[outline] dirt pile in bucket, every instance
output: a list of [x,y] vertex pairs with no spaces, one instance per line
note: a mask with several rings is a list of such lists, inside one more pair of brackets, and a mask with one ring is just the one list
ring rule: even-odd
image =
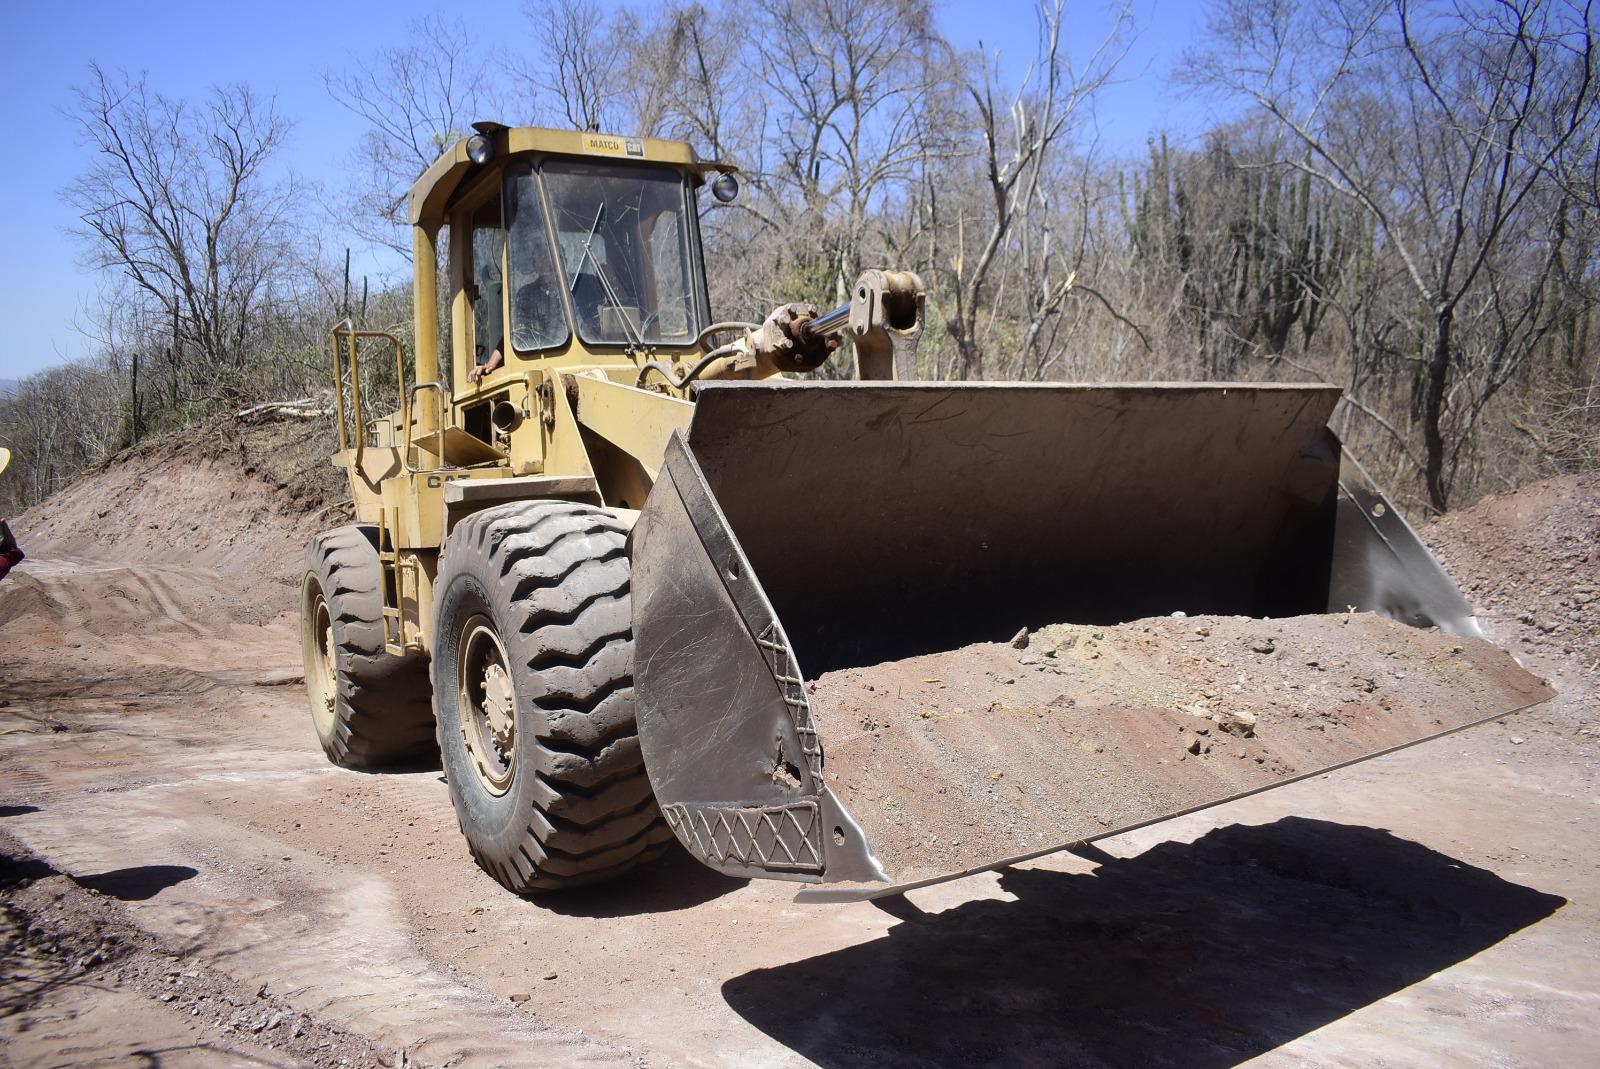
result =
[[1017,639],[823,675],[809,686],[823,738],[826,782],[861,824],[878,858],[896,881],[958,871],[1116,829],[1289,779],[1483,720],[1549,697],[1550,689],[1490,642],[1413,628],[1369,614],[1336,614],[1271,620],[1234,617],[1154,618],[1110,627],[1054,625]]

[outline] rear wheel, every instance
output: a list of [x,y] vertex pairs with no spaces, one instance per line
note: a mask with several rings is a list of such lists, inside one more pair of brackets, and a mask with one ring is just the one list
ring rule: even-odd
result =
[[461,827],[477,863],[506,887],[519,893],[575,886],[617,876],[663,854],[671,836],[659,813],[643,766],[634,714],[629,567],[622,524],[602,509],[560,500],[505,505],[468,516],[451,532],[441,559],[435,608],[434,699],[443,764]]
[[426,659],[419,657],[396,657],[384,652],[380,566],[374,527],[353,525],[318,534],[309,544],[301,604],[301,635],[305,677],[314,727],[326,754],[337,765],[350,768],[370,768],[430,761],[437,755]]

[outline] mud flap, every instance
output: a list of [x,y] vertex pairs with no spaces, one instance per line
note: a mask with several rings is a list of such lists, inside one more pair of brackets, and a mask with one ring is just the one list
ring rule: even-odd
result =
[[[1030,799],[985,798],[975,809],[961,769],[987,747],[1032,745],[997,723],[906,749],[895,768],[907,785],[875,783],[875,815],[903,804],[922,808],[961,801],[976,846],[938,864],[900,846],[886,854],[840,800],[850,786],[825,767],[827,710],[814,710],[806,682],[817,675],[1009,638],[1020,628],[1067,622],[1106,625],[1177,612],[1263,618],[1358,610],[1463,634],[1478,633],[1469,607],[1409,527],[1342,452],[1325,423],[1340,394],[1328,386],[714,383],[701,387],[689,432],[677,432],[632,538],[636,693],[641,744],[655,793],[677,837],[700,860],[726,874],[848,884],[827,897],[868,897],[1016,861],[1254,792],[1222,791],[1202,802],[1157,791],[1107,825],[1073,818],[1070,800],[1083,797],[1068,765],[1029,755]],[[1477,700],[1402,738],[1366,735],[1359,761],[1536,701],[1537,688],[1525,681],[1476,687]],[[850,759],[855,770],[875,768],[870,754]]]

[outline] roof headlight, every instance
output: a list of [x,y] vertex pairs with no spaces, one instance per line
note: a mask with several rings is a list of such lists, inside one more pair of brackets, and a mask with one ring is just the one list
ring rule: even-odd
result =
[[481,134],[475,134],[467,139],[466,146],[466,153],[470,161],[476,165],[486,164],[493,156],[493,144],[489,138]]
[[712,183],[711,188],[713,195],[719,203],[730,204],[736,200],[740,191],[740,185],[736,175],[724,171]]

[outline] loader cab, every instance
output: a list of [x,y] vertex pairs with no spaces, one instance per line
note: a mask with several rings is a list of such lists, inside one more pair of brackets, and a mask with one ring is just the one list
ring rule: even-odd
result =
[[[692,355],[710,317],[695,201],[704,173],[686,145],[553,131],[500,130],[493,137],[496,151],[480,164],[469,161],[440,211],[448,236],[452,395],[469,405],[531,372],[594,366],[633,366],[650,354],[672,358]],[[499,365],[473,382],[473,369],[493,363]],[[472,434],[472,414],[463,413],[460,424]]]

